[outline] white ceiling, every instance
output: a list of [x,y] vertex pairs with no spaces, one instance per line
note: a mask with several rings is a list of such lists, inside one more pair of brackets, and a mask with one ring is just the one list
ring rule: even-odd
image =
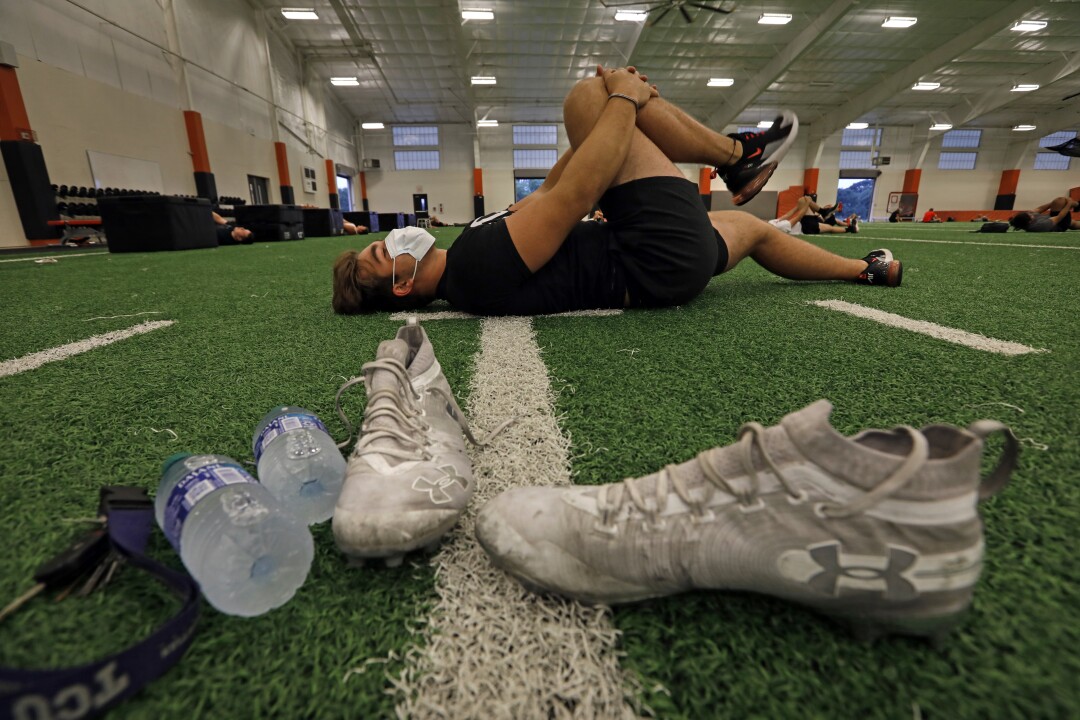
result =
[[[256,0],[305,61],[313,79],[356,75],[360,87],[326,87],[358,120],[391,123],[471,123],[483,117],[503,122],[561,122],[563,98],[574,82],[591,74],[596,65],[636,65],[672,101],[716,129],[772,118],[778,108],[793,108],[812,137],[826,137],[853,120],[882,125],[928,126],[933,121],[984,128],[1030,123],[1046,131],[1080,127],[1080,0],[695,0],[660,0],[632,3],[627,0],[606,0],[629,9],[652,9],[651,21],[669,4],[682,5],[693,21],[688,24],[677,7],[653,25],[614,21],[615,10],[596,0],[299,0],[287,6],[315,6],[318,21],[285,21],[278,11],[282,2]],[[917,16],[918,24],[906,29],[881,28],[885,16]],[[785,26],[759,25],[762,12],[790,13],[794,20]],[[461,9],[492,8],[494,21],[462,21]],[[1019,19],[1045,20],[1049,26],[1034,32],[1012,32],[1011,25]],[[471,75],[496,75],[496,86],[471,86]],[[705,87],[710,76],[734,78],[732,88]],[[940,82],[938,91],[910,90],[916,80]],[[1010,92],[1013,84],[1035,82],[1041,89],[1029,93]],[[734,8],[730,15],[710,12],[693,5]]]

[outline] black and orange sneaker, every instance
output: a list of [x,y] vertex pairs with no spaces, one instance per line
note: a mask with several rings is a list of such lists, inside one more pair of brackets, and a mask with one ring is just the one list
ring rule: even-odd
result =
[[869,253],[862,260],[868,264],[866,270],[854,281],[859,284],[874,285],[882,285],[890,287],[897,287],[901,285],[903,273],[902,262],[894,259],[891,251],[884,249],[877,249]]
[[729,137],[742,144],[742,157],[730,166],[715,168],[715,172],[724,180],[733,197],[734,204],[743,205],[754,197],[764,187],[780,162],[789,150],[797,135],[798,119],[792,111],[784,110],[774,121],[770,128],[757,132],[728,134]]

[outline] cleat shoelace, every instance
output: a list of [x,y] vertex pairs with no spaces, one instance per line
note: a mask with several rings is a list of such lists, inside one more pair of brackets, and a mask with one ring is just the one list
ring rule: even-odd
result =
[[[715,460],[722,448],[713,448],[696,455],[696,461],[707,482],[701,497],[695,498],[675,465],[668,465],[660,471],[652,494],[643,493],[639,486],[644,478],[628,478],[619,483],[603,486],[597,496],[597,505],[601,515],[601,525],[596,529],[610,533],[622,509],[629,503],[645,517],[650,527],[663,529],[662,513],[666,510],[671,490],[689,507],[696,518],[712,518],[708,506],[717,492],[732,496],[745,508],[753,508],[763,503],[759,496],[761,484],[752,456],[755,445],[765,464],[792,499],[805,500],[806,493],[798,488],[781,472],[765,449],[765,428],[755,421],[743,425],[739,430],[740,460],[749,481],[746,487],[737,487],[716,469]],[[847,518],[862,513],[906,486],[929,459],[929,443],[922,433],[908,426],[898,426],[912,439],[912,449],[903,462],[887,479],[850,502],[842,504],[819,503],[820,515],[832,519]],[[980,481],[979,499],[991,496],[1004,485],[1016,462],[1019,444],[1009,428],[995,421],[983,420],[973,424],[967,429],[982,439],[994,432],[1001,432],[1005,438],[1005,447],[997,468]]]
[[[401,362],[393,358],[380,358],[362,365],[362,375],[345,382],[336,393],[335,408],[339,417],[347,427],[348,437],[336,446],[345,449],[354,437],[353,425],[341,407],[341,396],[347,390],[363,382],[368,392],[368,398],[355,451],[357,455],[375,453],[404,460],[431,460],[433,455],[426,449],[427,435],[432,427],[423,420],[423,411],[418,404],[424,396],[413,387],[406,368]],[[519,418],[515,417],[507,419],[480,441],[475,437],[455,398],[440,387],[426,387],[425,392],[443,398],[448,413],[458,424],[469,441],[477,446],[486,446],[499,434]],[[371,391],[372,377],[376,371],[388,371],[397,381],[396,387],[386,387]],[[400,449],[384,444],[373,448],[374,441],[388,438],[392,439],[404,447]],[[375,420],[389,420],[374,428]]]

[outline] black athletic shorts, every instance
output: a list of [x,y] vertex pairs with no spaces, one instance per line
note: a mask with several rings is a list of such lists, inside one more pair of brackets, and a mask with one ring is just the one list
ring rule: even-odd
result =
[[820,234],[820,220],[817,216],[807,214],[800,221],[802,232],[805,235],[813,235]]
[[656,307],[683,304],[698,296],[711,279],[726,270],[729,254],[726,242],[712,226],[696,185],[686,179],[674,177],[653,177],[632,181],[609,189],[599,201],[607,222],[605,226],[611,237],[610,250],[622,265],[631,307]]

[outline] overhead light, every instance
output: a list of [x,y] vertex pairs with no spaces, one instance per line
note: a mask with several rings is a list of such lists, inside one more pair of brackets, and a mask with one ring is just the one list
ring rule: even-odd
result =
[[648,18],[648,11],[636,11],[620,10],[615,13],[615,21],[636,22],[643,22]]
[[1026,124],[1021,124],[1013,127],[1012,130],[1014,131],[1023,132],[1032,131],[1036,129],[1036,125]]
[[866,129],[870,126],[865,122],[851,122],[845,127],[848,129],[857,130]]
[[792,19],[792,15],[779,13],[764,13],[759,17],[758,24],[779,25],[788,24]]
[[1011,92],[1028,92],[1036,90],[1041,86],[1038,84],[1017,84],[1012,87]]
[[920,90],[924,91],[937,89],[940,87],[940,83],[934,82],[916,82],[912,87],[913,90]]
[[359,80],[355,77],[331,77],[330,80],[331,84],[335,86],[343,86],[354,87],[359,86]]
[[732,78],[710,78],[707,84],[708,87],[728,87],[733,85],[734,81]]
[[763,129],[771,128],[773,125],[773,121],[759,121],[756,127]]
[[1011,30],[1020,32],[1040,30],[1047,27],[1048,23],[1045,21],[1029,20],[1022,20],[1015,23],[1011,28]]
[[287,19],[294,20],[317,20],[319,19],[317,14],[313,8],[282,8],[281,11],[282,15]]
[[496,77],[492,76],[471,76],[471,85],[495,85],[497,82]]
[[384,123],[380,122],[366,122],[361,125],[362,129],[369,130],[373,130],[384,129]]
[[946,123],[935,123],[931,125],[930,130],[935,131],[933,130],[941,131],[948,130],[952,129],[953,125]]
[[472,9],[466,9],[462,10],[461,15],[464,20],[494,20],[494,12],[489,8],[474,8]]
[[497,127],[499,124],[497,120],[491,120],[483,119],[477,121],[477,127]]
[[917,17],[909,17],[891,16],[886,18],[881,27],[890,28],[905,28],[910,27],[917,23]]

